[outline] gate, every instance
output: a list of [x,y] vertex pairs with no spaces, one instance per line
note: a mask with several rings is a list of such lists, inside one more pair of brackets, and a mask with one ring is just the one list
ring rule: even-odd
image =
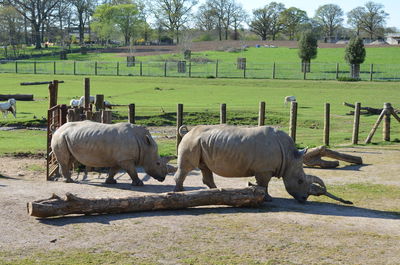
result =
[[51,140],[54,132],[60,127],[67,121],[67,109],[68,109],[67,105],[55,105],[48,110],[48,115],[47,119],[48,123],[47,128],[47,154],[46,158],[47,162],[46,175],[46,180],[51,180],[54,176],[58,174],[58,164],[54,154],[51,148]]

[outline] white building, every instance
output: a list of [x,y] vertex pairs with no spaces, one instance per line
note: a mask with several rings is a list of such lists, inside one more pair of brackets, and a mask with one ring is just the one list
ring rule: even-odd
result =
[[393,45],[399,45],[400,43],[400,33],[391,33],[386,35],[386,40],[385,40],[388,44]]

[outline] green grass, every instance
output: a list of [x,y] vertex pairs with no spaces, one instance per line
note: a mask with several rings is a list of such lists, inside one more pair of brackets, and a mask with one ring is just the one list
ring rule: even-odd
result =
[[1,147],[0,154],[8,153],[31,152],[33,153],[42,152],[46,149],[46,132],[42,131],[22,130],[15,130],[13,131],[0,131],[0,143]]
[[[133,77],[115,77],[97,76],[91,78],[91,95],[104,94],[106,99],[114,104],[126,105],[132,103],[136,103],[136,118],[138,124],[157,126],[174,125],[176,118],[175,114],[177,103],[184,103],[184,123],[189,125],[202,124],[214,124],[219,123],[219,109],[221,103],[227,103],[227,116],[229,124],[242,124],[257,125],[258,105],[260,101],[266,101],[266,124],[278,126],[287,132],[289,117],[289,107],[285,107],[283,103],[284,96],[295,95],[299,103],[298,118],[297,143],[301,146],[313,146],[322,145],[324,108],[326,102],[331,103],[331,145],[349,144],[351,139],[353,119],[352,115],[346,115],[351,109],[343,106],[342,102],[361,102],[363,106],[381,108],[384,102],[391,102],[395,108],[399,108],[399,99],[392,96],[398,94],[398,84],[394,83],[318,81],[218,79]],[[0,118],[0,125],[21,124],[46,124],[42,118],[47,117],[48,98],[48,90],[47,85],[32,86],[19,86],[19,82],[36,81],[43,81],[55,79],[66,81],[59,85],[58,104],[69,104],[70,99],[80,97],[83,93],[83,77],[77,76],[56,76],[0,74],[2,82],[2,94],[34,94],[35,102],[18,101],[17,108],[17,120],[10,115],[6,119]],[[33,147],[23,143],[18,146],[27,150],[44,150],[43,142],[33,141],[45,133],[30,131],[26,133],[33,135],[31,140],[25,137],[22,141],[32,142]],[[371,129],[378,116],[363,116],[361,118],[360,140],[364,140]],[[8,143],[8,139],[20,135],[17,130],[10,132],[2,132],[3,137],[0,144],[11,145],[10,147],[2,148],[0,152],[12,149],[12,145]],[[113,110],[116,116],[120,121],[127,120],[128,107],[118,107]],[[393,120],[392,125],[392,140],[398,141],[400,129],[398,123]],[[382,136],[379,128],[372,142],[381,143]],[[164,150],[173,150],[172,145]]]

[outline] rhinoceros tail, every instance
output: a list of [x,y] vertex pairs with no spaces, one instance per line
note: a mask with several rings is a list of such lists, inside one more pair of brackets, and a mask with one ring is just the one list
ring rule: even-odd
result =
[[189,132],[189,130],[187,126],[185,125],[183,125],[179,127],[178,132],[181,137],[182,137]]

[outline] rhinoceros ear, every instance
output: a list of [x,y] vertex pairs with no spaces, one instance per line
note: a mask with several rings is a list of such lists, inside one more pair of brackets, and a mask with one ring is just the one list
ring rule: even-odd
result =
[[152,145],[152,141],[151,136],[147,135],[145,135],[145,140],[148,145]]
[[301,158],[305,155],[308,149],[307,147],[303,149],[298,151],[295,151],[294,155],[296,159]]

